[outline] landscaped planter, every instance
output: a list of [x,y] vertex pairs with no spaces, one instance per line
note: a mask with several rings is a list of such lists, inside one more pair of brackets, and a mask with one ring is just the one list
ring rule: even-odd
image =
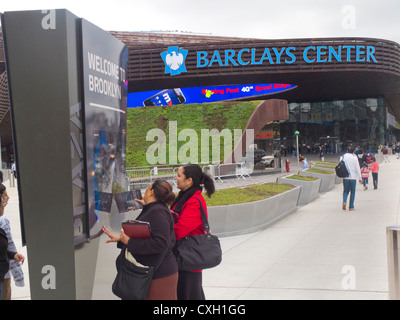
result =
[[231,205],[208,207],[208,216],[211,228],[211,232],[221,237],[237,235],[255,232],[266,228],[280,219],[296,211],[298,199],[301,187],[295,187],[293,189],[266,199],[252,202]]
[[343,179],[337,176],[336,177],[336,172],[334,166],[333,168],[331,167],[323,167],[316,165],[315,164],[312,168],[323,170],[331,171],[335,173],[335,184],[341,184]]
[[336,176],[335,172],[327,171],[326,170],[327,174],[317,173],[308,171],[309,169],[306,170],[302,171],[301,174],[316,177],[321,179],[321,183],[320,185],[319,192],[325,192],[330,190],[334,188],[334,187]]
[[279,178],[278,182],[284,184],[290,184],[298,186],[302,187],[301,188],[301,189],[298,201],[298,205],[305,205],[318,198],[319,194],[319,190],[321,182],[321,178],[317,178],[317,180],[313,181],[307,181],[295,179],[288,178],[294,175],[289,175],[284,177]]

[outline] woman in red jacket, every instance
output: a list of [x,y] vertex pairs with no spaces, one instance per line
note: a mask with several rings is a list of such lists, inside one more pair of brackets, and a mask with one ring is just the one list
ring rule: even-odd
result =
[[[195,164],[189,164],[180,167],[176,176],[177,188],[181,190],[178,196],[171,206],[171,210],[177,213],[179,218],[175,226],[176,241],[190,235],[197,235],[205,233],[201,217],[200,204],[196,198],[200,199],[207,216],[207,210],[206,203],[201,193],[204,187],[209,198],[215,191],[214,182],[210,176],[202,172],[200,166]],[[204,300],[205,298],[202,286],[202,270],[184,271],[179,270],[178,287],[178,300]]]

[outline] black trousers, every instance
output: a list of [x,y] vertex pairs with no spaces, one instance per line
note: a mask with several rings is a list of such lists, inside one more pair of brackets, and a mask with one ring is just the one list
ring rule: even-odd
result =
[[377,189],[378,187],[378,173],[376,172],[372,172],[373,181],[374,189]]
[[178,300],[205,300],[205,297],[202,285],[202,272],[179,271],[179,275],[177,289],[177,296]]

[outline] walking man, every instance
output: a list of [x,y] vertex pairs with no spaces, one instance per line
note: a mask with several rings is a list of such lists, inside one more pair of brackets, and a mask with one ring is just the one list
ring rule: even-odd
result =
[[350,146],[344,155],[342,159],[344,162],[349,173],[348,177],[343,178],[343,200],[342,209],[346,211],[347,199],[350,192],[349,211],[355,211],[354,205],[357,180],[361,183],[362,181],[361,173],[358,159],[356,155],[355,156],[354,151]]
[[400,158],[400,143],[397,143],[394,150],[397,156],[397,160],[398,159]]
[[389,157],[389,152],[387,147],[385,146],[382,151],[385,162],[390,162]]

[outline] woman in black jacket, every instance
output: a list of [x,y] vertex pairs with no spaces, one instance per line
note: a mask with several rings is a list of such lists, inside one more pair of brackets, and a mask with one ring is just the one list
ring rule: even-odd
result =
[[118,242],[118,247],[128,250],[140,264],[147,266],[154,266],[161,253],[167,252],[155,273],[153,279],[147,298],[147,300],[177,300],[177,294],[178,268],[177,262],[172,250],[175,244],[174,223],[171,213],[167,205],[173,202],[175,196],[169,183],[163,180],[156,180],[147,188],[143,197],[143,202],[144,206],[141,213],[136,219],[142,221],[150,222],[151,234],[151,238],[146,239],[130,238],[121,229],[121,235],[117,235],[112,233],[103,226],[103,231],[111,238],[105,242]]
[[[6,274],[9,269],[9,259],[13,259],[17,262],[24,263],[24,255],[14,252],[8,251],[8,238],[4,230],[0,227],[0,296],[1,298],[2,287],[2,283]],[[7,193],[6,188],[3,184],[0,184],[0,216],[4,215],[4,210],[9,198]]]

